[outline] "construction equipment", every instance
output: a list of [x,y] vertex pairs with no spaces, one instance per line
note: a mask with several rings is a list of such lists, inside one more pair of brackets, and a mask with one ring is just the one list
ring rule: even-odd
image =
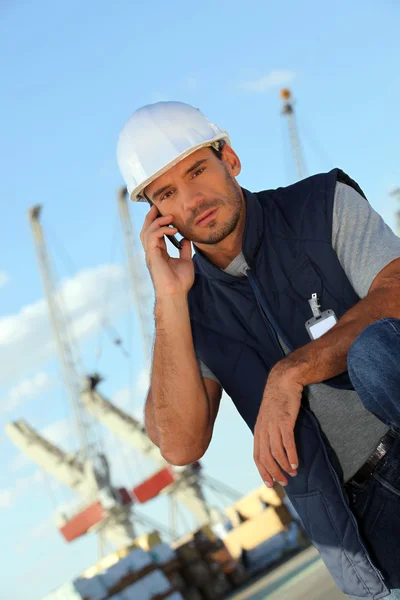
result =
[[280,96],[283,102],[281,114],[285,116],[288,120],[290,140],[292,148],[292,150],[296,165],[298,177],[301,181],[306,175],[306,169],[299,136],[297,126],[291,91],[289,89],[285,88],[280,91]]
[[[7,425],[7,432],[14,443],[31,458],[65,485],[79,494],[87,504],[72,518],[66,539],[72,540],[81,535],[98,523],[98,530],[117,545],[125,545],[135,537],[130,517],[132,498],[129,493],[116,490],[111,484],[110,468],[97,431],[95,422],[85,410],[80,398],[82,380],[78,370],[78,360],[70,338],[71,330],[68,326],[60,292],[57,288],[43,230],[40,222],[41,206],[37,205],[29,210],[29,218],[31,226],[43,285],[53,332],[71,405],[79,447],[74,456],[69,456],[42,437],[23,420]],[[68,520],[65,520],[61,530],[68,528]]]
[[118,548],[123,547],[131,543],[135,536],[131,520],[131,512],[132,498],[124,488],[118,489],[111,487],[108,464],[103,454],[97,458],[104,462],[103,470],[95,469],[90,461],[81,461],[76,454],[67,454],[42,436],[22,419],[6,425],[6,433],[14,444],[25,454],[43,469],[64,485],[77,493],[84,501],[84,505],[78,509],[72,517],[62,512],[57,515],[58,526],[62,535],[67,541],[71,541],[90,531],[96,530],[110,542]]

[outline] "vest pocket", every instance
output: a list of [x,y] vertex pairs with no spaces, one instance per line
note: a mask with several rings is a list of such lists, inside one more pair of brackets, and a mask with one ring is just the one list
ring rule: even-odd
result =
[[322,557],[326,556],[326,547],[342,549],[342,544],[341,539],[334,522],[325,499],[319,491],[314,491],[306,494],[298,495],[290,495],[290,500],[298,513],[309,536],[314,546],[322,553]]
[[304,256],[301,261],[297,264],[295,268],[291,270],[288,276],[289,285],[286,289],[285,292],[293,296],[293,289],[295,293],[295,299],[298,300],[298,296],[307,300],[310,298],[312,293],[317,293],[321,299],[323,289],[323,285],[321,276],[308,256]]

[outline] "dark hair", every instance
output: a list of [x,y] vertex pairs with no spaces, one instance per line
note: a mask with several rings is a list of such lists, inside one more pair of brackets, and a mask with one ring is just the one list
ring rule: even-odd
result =
[[218,148],[216,148],[213,146],[211,146],[211,149],[217,157],[221,160],[222,160],[222,148],[224,147],[225,143],[225,141],[224,140],[220,140],[216,143],[218,143]]

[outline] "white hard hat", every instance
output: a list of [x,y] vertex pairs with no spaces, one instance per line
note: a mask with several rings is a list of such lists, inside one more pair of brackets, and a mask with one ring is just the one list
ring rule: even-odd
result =
[[117,156],[118,164],[130,197],[134,201],[145,200],[141,195],[145,187],[181,160],[202,147],[211,146],[222,140],[230,145],[229,134],[211,122],[197,109],[185,103],[173,101],[168,101],[148,105],[138,109],[130,118],[125,125],[119,137],[117,149]]

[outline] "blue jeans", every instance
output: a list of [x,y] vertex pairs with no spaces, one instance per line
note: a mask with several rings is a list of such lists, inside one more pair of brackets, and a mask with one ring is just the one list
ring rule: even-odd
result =
[[362,487],[352,483],[346,485],[352,509],[357,519],[362,537],[373,561],[382,573],[386,583],[391,590],[390,599],[400,599],[400,319],[387,318],[373,323],[360,334],[351,347],[348,354],[348,372],[353,385],[365,407],[397,432],[397,437],[385,457],[381,459],[372,477]]

